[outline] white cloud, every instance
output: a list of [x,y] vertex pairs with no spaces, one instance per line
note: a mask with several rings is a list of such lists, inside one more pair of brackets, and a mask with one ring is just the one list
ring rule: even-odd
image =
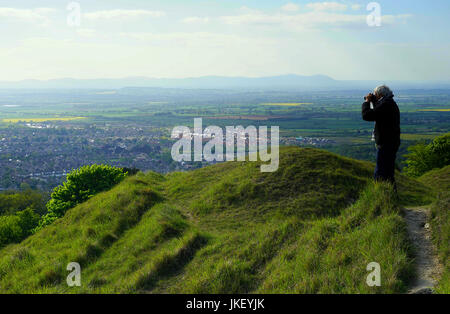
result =
[[[239,29],[236,33],[190,32],[181,30],[177,32],[165,33],[160,32],[122,33],[120,39],[114,30],[108,38],[101,37],[101,30],[96,31],[96,40],[85,40],[76,36],[64,38],[53,38],[52,33],[46,38],[36,38],[22,41],[8,49],[0,49],[0,59],[4,61],[0,75],[2,80],[17,80],[27,78],[48,79],[62,77],[97,78],[102,77],[148,76],[153,77],[184,77],[214,75],[241,76],[260,76],[293,73],[308,75],[322,73],[340,79],[448,79],[449,65],[447,61],[450,50],[450,45],[439,46],[437,50],[432,44],[402,43],[387,43],[382,46],[383,53],[372,44],[364,42],[330,41],[321,36],[319,32],[306,32],[300,36],[295,35],[275,36],[263,32],[261,37],[247,34]],[[368,74],[364,70],[367,66],[367,59],[375,64],[382,63],[387,65]],[[401,16],[384,16],[383,23],[398,22]],[[93,32],[82,28],[81,33],[88,36]],[[299,23],[300,17],[286,21]]]
[[182,20],[183,23],[188,24],[206,24],[210,22],[210,18],[206,17],[187,17]]
[[49,15],[57,11],[51,8],[47,8],[25,9],[21,9],[5,7],[0,7],[0,18],[7,20],[7,19],[23,21],[42,24],[49,24],[49,19],[48,15]]
[[139,10],[130,10],[116,9],[114,10],[94,11],[83,14],[84,18],[92,20],[101,19],[127,19],[148,17],[155,18],[159,18],[165,16],[165,12],[161,11]]
[[281,10],[287,12],[294,12],[298,11],[300,7],[299,6],[299,5],[292,3],[288,3],[281,7]]
[[351,6],[352,10],[356,10],[354,11],[359,10],[360,10],[362,6],[358,4],[354,4],[352,5]]
[[311,9],[319,11],[344,11],[347,9],[347,5],[335,2],[318,2],[316,3],[308,3],[306,6]]
[[[314,10],[304,13],[290,14],[280,13],[268,14],[261,11],[253,11],[248,13],[230,16],[224,16],[219,19],[224,23],[230,25],[248,25],[271,26],[276,26],[291,31],[301,31],[307,29],[316,29],[334,27],[362,27],[367,26],[366,21],[367,16],[364,14],[353,14],[333,12],[328,12],[321,10]],[[382,15],[382,25],[390,25],[405,22],[412,15],[404,14],[399,15]]]

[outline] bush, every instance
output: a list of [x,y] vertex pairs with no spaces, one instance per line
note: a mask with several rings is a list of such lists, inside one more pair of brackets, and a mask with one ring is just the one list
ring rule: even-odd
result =
[[20,218],[14,215],[7,216],[0,216],[0,247],[11,243],[20,242],[22,234],[22,230],[20,227],[19,222]]
[[16,215],[19,219],[19,227],[20,227],[22,231],[22,235],[21,239],[23,239],[27,237],[32,234],[33,229],[37,227],[39,223],[40,219],[40,216],[30,207],[22,211],[18,212],[17,213]]
[[64,215],[67,210],[87,200],[96,194],[100,192],[108,190],[123,180],[128,174],[121,169],[105,165],[92,165],[90,166],[85,166],[73,171],[67,176],[67,180],[60,186],[56,187],[51,195],[51,200],[46,204],[48,213],[42,218],[36,231],[41,229]]
[[436,138],[428,145],[420,144],[415,145],[408,148],[409,154],[405,155],[407,167],[404,170],[407,174],[414,177],[418,177],[431,170],[444,167],[450,164],[450,133]]
[[31,206],[37,213],[44,214],[45,212],[45,195],[41,192],[28,189],[27,190],[18,192],[16,191],[9,191],[0,193],[0,215],[13,215],[17,212],[25,209]]
[[26,209],[18,212],[14,215],[0,216],[0,247],[12,243],[16,243],[21,241],[27,237],[31,234],[33,229],[38,225],[39,221],[39,215],[35,213],[33,209],[30,207]]

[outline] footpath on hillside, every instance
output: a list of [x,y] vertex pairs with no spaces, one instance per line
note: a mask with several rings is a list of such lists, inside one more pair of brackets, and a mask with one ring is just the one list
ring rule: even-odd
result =
[[431,231],[430,224],[428,223],[430,215],[429,209],[422,207],[416,207],[414,208],[406,208],[404,209],[408,232],[411,241],[414,247],[416,260],[415,259],[416,277],[412,285],[409,290],[409,293],[416,294],[430,294],[433,292],[433,288],[436,284],[442,269],[437,256],[435,248],[431,240]]

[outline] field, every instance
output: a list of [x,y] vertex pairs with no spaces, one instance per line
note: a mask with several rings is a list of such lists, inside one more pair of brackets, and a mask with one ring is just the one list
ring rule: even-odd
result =
[[[215,125],[223,128],[227,126],[280,126],[280,145],[310,147],[318,147],[349,157],[370,161],[374,159],[375,149],[371,139],[373,124],[362,121],[360,111],[365,91],[319,92],[275,91],[213,90],[189,90],[146,88],[125,88],[114,90],[42,90],[32,91],[0,90],[0,163],[5,166],[0,169],[0,189],[19,188],[22,183],[47,190],[59,183],[66,172],[85,164],[87,160],[93,163],[104,163],[122,167],[132,167],[164,173],[175,170],[185,170],[203,166],[207,163],[181,166],[171,160],[170,151],[173,143],[170,139],[172,129],[176,126],[193,127],[194,118],[203,118],[203,126]],[[397,159],[399,168],[403,167],[404,155],[410,145],[450,132],[450,113],[446,108],[450,108],[450,90],[401,90],[396,92],[398,103],[402,113],[402,145]]]
[[439,134],[439,133],[418,134],[403,133],[402,135],[401,133],[401,139],[407,141],[416,141],[431,140],[440,135]]
[[[12,103],[9,97],[12,92],[0,91],[0,112],[3,123],[34,122],[54,121],[80,123],[81,125],[103,123],[115,124],[132,122],[138,125],[146,123],[161,127],[172,128],[176,125],[192,125],[194,117],[203,117],[206,123],[219,123],[219,126],[242,124],[246,126],[261,121],[270,125],[279,125],[283,135],[289,137],[303,136],[335,138],[346,137],[349,144],[352,138],[359,138],[370,141],[371,125],[361,120],[360,113],[363,92],[318,93],[302,93],[290,92],[280,93],[216,91],[212,92],[190,91],[188,96],[183,96],[183,91],[177,92],[147,89],[137,89],[130,92],[124,89],[112,91],[72,92],[48,94],[42,92],[35,95],[13,95],[17,98],[21,96],[23,100]],[[402,125],[403,133],[408,134],[407,140],[414,134],[435,136],[449,131],[448,116],[450,109],[450,93],[420,91],[415,94],[408,90],[409,96],[399,93],[398,101],[402,114]],[[270,100],[277,99],[278,101],[257,102],[258,99]]]
[[419,110],[417,111],[432,112],[450,112],[450,109],[421,109],[423,110]]
[[6,123],[10,123],[29,122],[42,122],[61,121],[72,121],[76,120],[85,119],[85,117],[50,117],[46,118],[29,118],[9,119],[3,119],[2,121]]
[[269,106],[280,106],[293,107],[305,105],[313,105],[313,103],[264,103],[260,105]]

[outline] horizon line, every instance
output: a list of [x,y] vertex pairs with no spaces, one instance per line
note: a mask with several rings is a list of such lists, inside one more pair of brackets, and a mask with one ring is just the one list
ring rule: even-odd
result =
[[268,78],[289,77],[289,76],[307,78],[322,77],[338,82],[352,82],[356,81],[363,82],[407,82],[412,83],[416,82],[431,83],[445,83],[450,84],[450,80],[430,79],[421,80],[389,79],[337,79],[325,74],[319,74],[307,75],[291,73],[287,73],[285,74],[279,74],[260,76],[238,76],[216,75],[215,74],[198,76],[174,77],[163,77],[141,76],[106,77],[85,78],[69,77],[61,77],[45,79],[30,78],[26,78],[18,80],[0,80],[0,83],[11,83],[11,84],[24,82],[28,81],[43,82],[70,80],[88,81],[91,80],[123,80],[130,79],[165,80],[182,80],[197,79],[212,78],[235,79],[261,79]]

